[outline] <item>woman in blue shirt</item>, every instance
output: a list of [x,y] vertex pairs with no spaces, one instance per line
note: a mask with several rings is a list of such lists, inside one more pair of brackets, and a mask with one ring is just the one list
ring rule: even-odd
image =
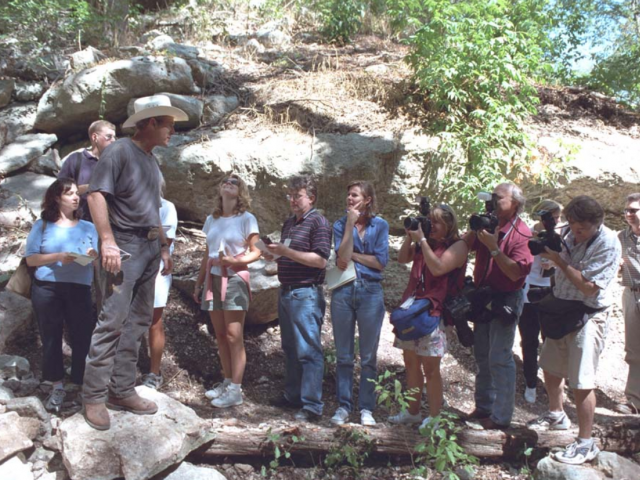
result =
[[377,352],[380,334],[385,312],[383,293],[381,285],[382,272],[388,261],[388,239],[389,227],[386,221],[376,216],[376,200],[373,185],[365,181],[355,181],[348,186],[346,215],[333,224],[337,267],[346,270],[350,261],[354,262],[357,278],[352,282],[337,288],[332,292],[331,315],[337,359],[337,394],[339,406],[331,420],[335,424],[344,424],[352,409],[352,393],[353,387],[355,329],[358,325],[361,368],[359,399],[361,425],[371,426],[376,424],[372,414],[376,404],[375,387],[369,379],[376,379],[377,369]]
[[91,289],[93,274],[92,262],[81,264],[82,260],[78,255],[96,256],[98,237],[94,224],[80,219],[79,198],[76,185],[72,180],[63,178],[55,181],[47,190],[42,205],[41,219],[36,221],[28,237],[25,256],[27,265],[36,268],[35,277],[32,283],[31,298],[35,315],[39,328],[43,350],[42,369],[42,380],[52,382],[52,391],[45,403],[46,409],[59,412],[66,397],[63,384],[64,372],[62,348],[63,326],[67,325],[72,349],[71,382],[82,385],[86,358],[89,348],[93,327]]

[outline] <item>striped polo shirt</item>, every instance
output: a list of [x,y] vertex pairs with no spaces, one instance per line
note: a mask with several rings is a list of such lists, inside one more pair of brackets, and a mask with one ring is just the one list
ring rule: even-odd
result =
[[[329,222],[313,207],[299,221],[294,214],[286,220],[283,226],[281,234],[281,242],[285,243],[286,239],[292,240],[288,247],[294,250],[304,252],[313,252],[325,259],[330,257],[332,231]],[[325,276],[325,270],[307,266],[283,256],[278,259],[278,278],[282,285],[309,284],[323,284]]]
[[618,233],[618,237],[621,242],[623,263],[622,272],[622,285],[626,287],[640,288],[640,239],[633,232],[629,226],[624,230]]

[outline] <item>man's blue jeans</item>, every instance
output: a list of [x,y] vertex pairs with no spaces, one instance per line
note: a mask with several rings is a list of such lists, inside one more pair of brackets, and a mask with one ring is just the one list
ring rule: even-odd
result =
[[[515,395],[516,368],[512,350],[518,321],[506,324],[499,318],[494,318],[488,323],[475,323],[475,338],[474,353],[479,372],[476,377],[475,394],[476,409],[483,413],[490,414],[490,418],[497,424],[505,426],[510,424],[514,411]],[[519,318],[524,304],[524,297],[522,289],[508,294],[505,303],[510,306]]]
[[304,408],[318,415],[322,414],[323,406],[322,399],[322,386],[324,370],[324,360],[321,339],[321,328],[326,306],[322,287],[313,286],[293,289],[281,288],[278,308],[281,331],[282,348],[285,354],[285,396],[290,402],[295,403],[301,402]]
[[375,386],[370,380],[375,380],[377,376],[377,352],[380,334],[385,312],[383,292],[380,282],[361,280],[357,280],[333,291],[331,303],[331,315],[337,359],[337,396],[339,405],[350,412],[353,407],[352,399],[354,370],[354,344],[356,323],[358,327],[361,370],[359,396],[359,409],[373,411],[376,405]]

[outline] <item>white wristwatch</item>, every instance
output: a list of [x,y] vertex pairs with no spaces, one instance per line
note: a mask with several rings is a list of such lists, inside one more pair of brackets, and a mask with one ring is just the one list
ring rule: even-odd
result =
[[498,249],[494,249],[496,250],[491,250],[490,252],[491,256],[495,258],[497,256],[500,254],[500,250]]

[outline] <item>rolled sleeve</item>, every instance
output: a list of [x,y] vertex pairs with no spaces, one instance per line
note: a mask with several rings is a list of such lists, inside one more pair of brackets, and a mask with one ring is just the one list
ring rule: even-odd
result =
[[385,221],[381,220],[378,223],[376,230],[376,235],[374,247],[374,255],[378,262],[384,267],[388,264],[389,256],[389,224]]
[[105,153],[95,167],[92,173],[88,193],[99,192],[111,195],[115,195],[115,187],[120,171],[119,164],[113,155],[109,155],[108,152],[113,152],[117,150],[111,149],[109,151],[105,151]]

